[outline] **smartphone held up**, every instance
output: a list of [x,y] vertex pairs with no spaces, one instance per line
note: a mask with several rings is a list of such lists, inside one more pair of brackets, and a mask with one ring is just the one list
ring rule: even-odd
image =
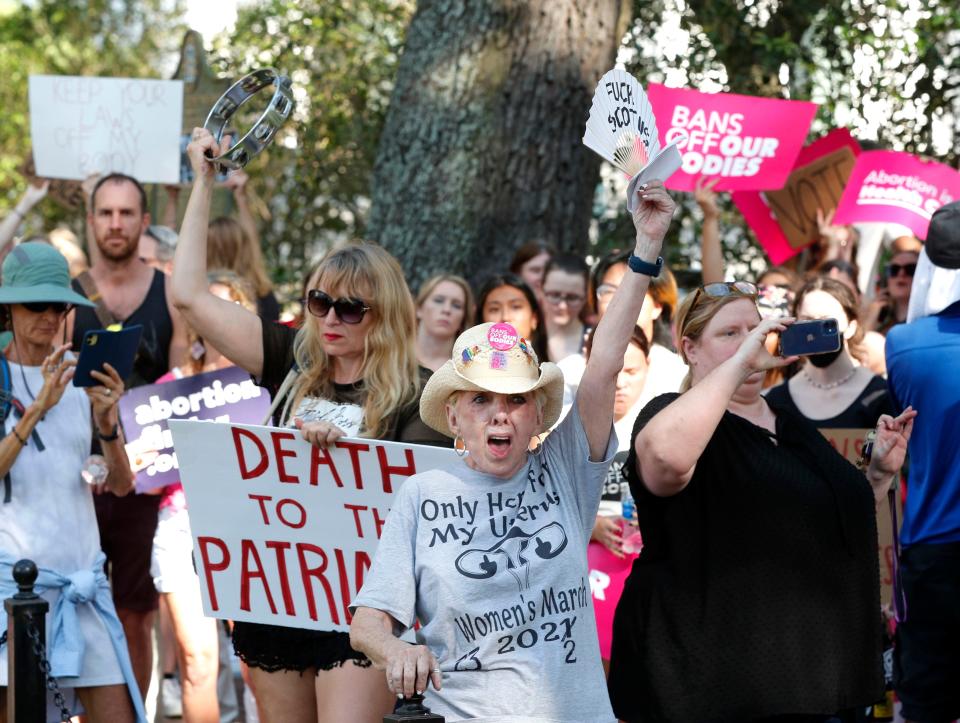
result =
[[780,335],[779,346],[779,354],[784,357],[797,356],[808,356],[836,352],[841,348],[841,339],[837,319],[815,319],[796,322],[787,327]]

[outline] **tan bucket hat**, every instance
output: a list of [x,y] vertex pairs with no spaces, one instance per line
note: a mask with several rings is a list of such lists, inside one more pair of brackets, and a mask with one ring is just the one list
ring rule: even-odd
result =
[[561,370],[551,362],[539,364],[531,343],[520,336],[512,325],[505,323],[485,323],[473,327],[463,332],[455,342],[451,359],[433,374],[425,386],[420,401],[420,414],[423,421],[432,428],[450,437],[455,436],[447,424],[446,405],[450,395],[457,391],[486,391],[502,394],[524,393],[543,388],[546,395],[543,424],[538,434],[552,427],[559,418],[563,403],[564,382]]

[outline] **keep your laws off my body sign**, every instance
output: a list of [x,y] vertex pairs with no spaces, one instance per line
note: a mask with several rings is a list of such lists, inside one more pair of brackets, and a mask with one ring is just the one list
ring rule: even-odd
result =
[[124,78],[32,75],[29,80],[31,137],[37,176],[48,178],[83,180],[92,173],[121,172],[132,176],[145,183],[178,183],[180,175],[180,139],[183,110],[183,82]]
[[[212,617],[322,630],[348,630],[351,618],[347,607],[361,587],[390,508],[393,495],[407,477],[417,471],[448,466],[457,458],[451,449],[364,439],[342,439],[327,451],[306,443],[295,430],[195,421],[169,421],[189,510],[205,614]],[[441,538],[450,532],[439,528]]]

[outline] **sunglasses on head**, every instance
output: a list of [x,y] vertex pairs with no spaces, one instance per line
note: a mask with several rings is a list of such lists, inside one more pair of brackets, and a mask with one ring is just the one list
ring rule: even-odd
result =
[[73,305],[65,302],[25,302],[21,305],[32,313],[44,313],[50,308],[57,314],[63,314],[72,310]]
[[894,277],[899,275],[902,270],[908,277],[913,277],[917,267],[917,263],[899,264],[890,263],[887,267],[887,275],[890,277]]
[[756,298],[758,295],[758,289],[756,285],[750,282],[742,281],[735,282],[721,282],[713,283],[698,287],[697,292],[698,295],[702,294],[713,298],[717,298],[729,296],[743,296]]
[[315,289],[309,291],[305,303],[307,310],[313,315],[321,318],[326,317],[331,308],[342,322],[348,324],[357,324],[361,322],[367,311],[372,309],[361,300],[353,298],[340,298],[335,300],[323,291]]

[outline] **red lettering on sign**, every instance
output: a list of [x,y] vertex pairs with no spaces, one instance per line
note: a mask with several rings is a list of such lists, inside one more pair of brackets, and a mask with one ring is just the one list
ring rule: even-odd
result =
[[318,469],[320,465],[329,465],[330,471],[337,486],[341,488],[344,486],[328,450],[311,444],[311,474],[310,483],[313,487],[318,485]]
[[336,557],[340,587],[341,599],[344,611],[346,624],[351,624],[352,616],[349,610],[349,604],[351,599],[351,595],[344,557],[343,551],[336,547],[334,551]]
[[[197,538],[200,551],[205,579],[212,610],[217,612],[219,609],[215,587],[213,583],[213,573],[226,570],[230,563],[230,555],[227,546],[221,539],[215,537],[201,536]],[[221,553],[221,561],[216,563],[211,562],[208,549],[211,544],[218,547]]]
[[[316,603],[311,578],[317,578],[324,589],[333,624],[340,624],[338,611],[334,599],[332,589],[325,575],[328,562],[327,556],[321,548],[309,543],[297,543],[296,546],[302,582],[307,600],[309,617],[314,621],[318,619]],[[322,563],[316,567],[310,567],[305,557],[308,552],[320,556]]]
[[290,457],[296,458],[296,452],[292,450],[284,449],[280,446],[283,440],[296,440],[296,435],[290,432],[281,432],[273,431],[271,435],[272,440],[277,463],[279,481],[283,483],[293,483],[297,484],[301,481],[295,476],[287,474],[283,458]]
[[342,442],[338,441],[335,445],[339,448],[347,450],[350,456],[352,465],[356,489],[363,490],[363,483],[359,460],[359,452],[364,452],[369,451],[369,444],[354,442]]
[[406,448],[404,451],[406,459],[406,466],[392,466],[388,463],[385,446],[378,446],[377,451],[378,459],[381,470],[383,492],[392,493],[391,477],[395,475],[406,477],[416,473],[415,464],[412,450]]
[[358,537],[362,538],[364,537],[359,512],[361,511],[365,511],[369,508],[364,505],[354,505],[345,503],[344,508],[353,512],[354,519]]
[[[242,564],[240,586],[241,586],[240,603],[241,609],[248,612],[251,610],[250,603],[250,580],[258,577],[261,581],[272,613],[276,615],[277,611],[262,563],[259,554],[253,541],[248,539],[241,539]],[[249,564],[252,559],[255,564],[255,568],[251,569]]]
[[291,543],[284,541],[266,541],[264,546],[275,551],[277,565],[285,611],[287,615],[295,616],[295,609],[290,588],[287,570],[285,553],[291,547]]
[[248,494],[248,498],[254,500],[258,501],[264,524],[269,525],[270,524],[265,503],[265,501],[271,501],[273,496],[252,494]]
[[[245,480],[260,476],[266,471],[269,461],[266,448],[257,436],[253,433],[247,430],[236,427],[231,429],[241,476]],[[241,441],[241,437],[251,440],[256,446],[260,454],[260,460],[252,470],[247,466],[246,459],[244,452],[244,446]]]
[[373,508],[372,511],[374,519],[377,539],[380,539],[382,533],[382,529],[386,521],[386,518],[382,518],[379,516],[379,512],[377,508]]

